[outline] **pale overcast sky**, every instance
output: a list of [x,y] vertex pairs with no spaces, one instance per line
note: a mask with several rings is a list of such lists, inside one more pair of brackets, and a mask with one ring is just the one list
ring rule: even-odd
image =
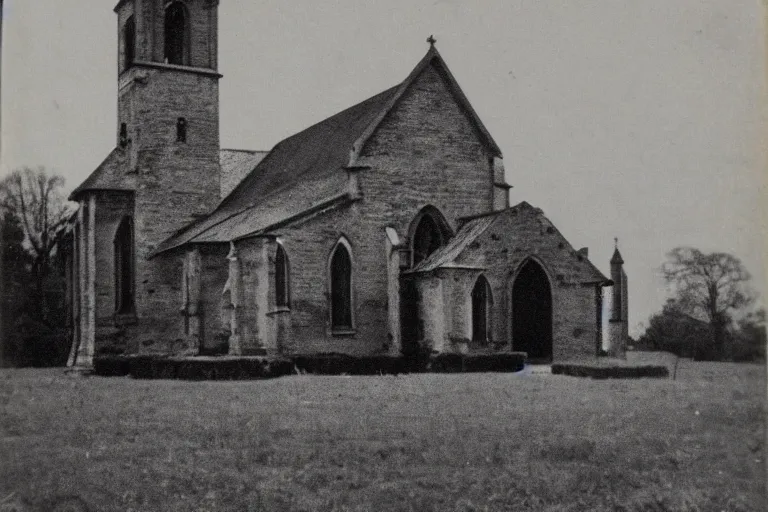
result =
[[[669,249],[682,244],[734,253],[763,284],[766,225],[759,200],[766,190],[764,139],[766,70],[765,13],[761,0],[491,0],[474,2],[453,0],[222,1],[220,7],[221,139],[223,148],[269,149],[281,139],[403,80],[427,50],[426,36],[435,34],[438,48],[482,120],[502,148],[513,204],[525,200],[543,210],[575,247],[589,246],[591,260],[607,274],[615,236],[619,237],[629,279],[630,329],[635,335],[665,300],[665,288],[656,271]],[[66,176],[70,190],[86,177],[114,147],[116,115],[116,0],[5,0],[1,109],[3,118],[1,175],[21,165],[43,165]]]

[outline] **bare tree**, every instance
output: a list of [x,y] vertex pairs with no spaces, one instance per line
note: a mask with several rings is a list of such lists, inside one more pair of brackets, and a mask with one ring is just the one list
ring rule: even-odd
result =
[[38,292],[42,293],[43,282],[51,267],[51,259],[54,255],[58,238],[73,210],[63,195],[64,178],[55,174],[49,174],[42,166],[35,169],[26,167],[15,170],[0,182],[0,208],[16,217],[24,233],[24,246],[31,256],[31,271]]
[[714,347],[720,357],[724,356],[724,348],[728,326],[735,311],[746,307],[753,302],[755,295],[748,283],[751,277],[739,259],[730,254],[718,252],[706,254],[693,247],[677,247],[667,254],[668,260],[661,266],[662,273],[668,284],[672,285],[676,294],[676,301],[681,310],[694,318],[705,321],[709,324]]

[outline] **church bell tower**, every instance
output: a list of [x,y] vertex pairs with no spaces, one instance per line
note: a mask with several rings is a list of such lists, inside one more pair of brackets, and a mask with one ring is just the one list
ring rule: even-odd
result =
[[[209,212],[217,202],[219,190],[219,102],[217,60],[217,28],[218,0],[121,0],[115,8],[118,18],[118,120],[116,134],[116,147],[123,152],[128,173],[134,173],[137,181],[136,215],[146,214],[148,223],[153,223],[158,238],[150,242],[155,244],[198,216]],[[156,219],[151,219],[153,206],[158,208]],[[174,212],[173,219],[164,220],[170,210]],[[150,208],[139,209],[143,199]]]
[[118,37],[118,111],[116,133],[116,150],[121,162],[122,183],[132,192],[133,258],[135,265],[135,299],[138,335],[156,340],[168,338],[178,332],[172,319],[177,319],[181,262],[178,258],[149,258],[154,248],[174,233],[212,211],[218,202],[220,186],[219,93],[219,74],[217,68],[217,52],[218,0],[120,0],[116,6]]

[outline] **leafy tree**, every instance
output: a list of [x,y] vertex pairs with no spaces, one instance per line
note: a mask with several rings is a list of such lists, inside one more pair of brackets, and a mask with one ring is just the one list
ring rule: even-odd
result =
[[41,168],[21,168],[0,180],[0,218],[3,227],[2,240],[3,289],[1,333],[4,359],[22,365],[49,365],[59,362],[61,349],[66,346],[66,334],[63,328],[63,280],[57,268],[57,245],[72,211],[63,194],[64,179]]
[[765,309],[761,308],[756,311],[751,312],[738,321],[738,330],[735,332],[732,353],[732,357],[734,361],[764,361],[766,356],[766,345],[768,341],[766,334],[766,313]]
[[53,269],[53,261],[59,236],[62,232],[73,210],[67,202],[62,192],[64,185],[64,179],[61,175],[49,174],[42,166],[35,169],[24,167],[13,172],[0,181],[0,209],[16,218],[24,236],[23,245],[30,257],[30,272],[35,294],[42,301],[43,311],[46,311],[44,288],[46,279]]
[[673,287],[676,297],[675,303],[679,311],[695,319],[707,322],[709,329],[716,358],[722,358],[725,354],[725,347],[728,336],[728,329],[732,323],[733,313],[746,307],[752,303],[755,296],[749,285],[750,276],[740,260],[732,255],[720,252],[706,253],[691,247],[678,247],[671,251],[661,269],[664,279]]
[[23,247],[24,234],[18,221],[14,215],[6,211],[0,217],[0,268],[2,272],[0,278],[1,291],[0,296],[0,367],[15,362],[19,341],[13,328],[16,320],[23,309],[27,304],[26,293],[30,264],[30,259]]
[[675,299],[669,299],[661,311],[650,318],[648,327],[643,335],[638,339],[638,345],[645,349],[666,351],[671,352],[681,357],[689,357],[695,359],[712,359],[712,345],[711,332],[708,324],[685,313]]

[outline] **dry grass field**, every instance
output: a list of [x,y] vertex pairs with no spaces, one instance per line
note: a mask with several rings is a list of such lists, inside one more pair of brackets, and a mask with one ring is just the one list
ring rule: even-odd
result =
[[82,510],[129,511],[278,511],[282,510],[417,511],[523,510],[550,511],[765,511],[764,462],[765,370],[759,365],[684,362],[679,366],[677,379],[593,380],[522,372],[515,374],[426,374],[372,377],[293,376],[263,381],[217,382],[142,381],[125,378],[74,377],[60,370],[0,370],[0,510],[53,510],[57,503],[82,504]]

